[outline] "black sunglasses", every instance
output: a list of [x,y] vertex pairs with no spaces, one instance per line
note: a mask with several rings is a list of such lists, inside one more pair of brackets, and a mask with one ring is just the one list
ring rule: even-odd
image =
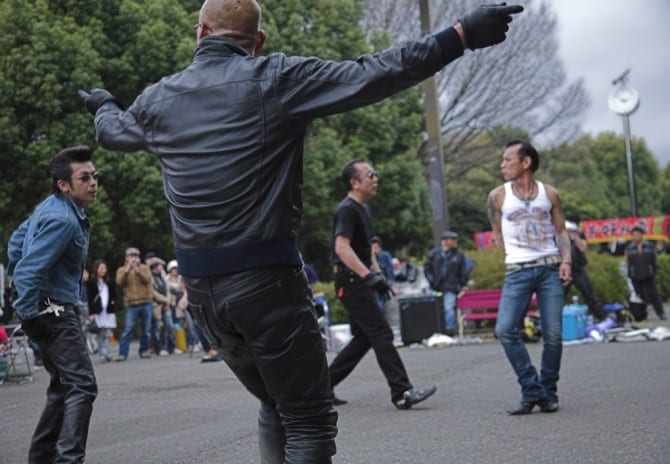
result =
[[85,173],[81,175],[76,177],[76,178],[85,183],[87,183],[91,181],[92,180],[98,181],[100,177],[100,173],[98,172],[94,172],[92,173]]
[[368,179],[379,178],[379,176],[377,172],[373,170],[369,171],[365,175]]

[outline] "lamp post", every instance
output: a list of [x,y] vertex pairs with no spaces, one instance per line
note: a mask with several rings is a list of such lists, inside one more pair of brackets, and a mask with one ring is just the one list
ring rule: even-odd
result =
[[609,97],[608,102],[609,109],[622,117],[624,133],[626,154],[631,212],[633,217],[638,217],[635,189],[631,144],[630,125],[629,116],[636,111],[639,106],[640,101],[638,93],[633,88],[628,85],[628,77],[630,68],[611,83],[616,86],[615,89]]
[[[426,131],[428,135],[426,139],[419,150],[419,156],[428,160],[428,175],[433,221],[433,232],[435,246],[440,246],[442,232],[448,228],[449,221],[443,170],[443,147],[440,122],[436,80],[434,75],[424,81],[424,101],[426,113]],[[429,4],[429,0],[419,0],[420,8],[421,31],[424,36],[432,33]]]

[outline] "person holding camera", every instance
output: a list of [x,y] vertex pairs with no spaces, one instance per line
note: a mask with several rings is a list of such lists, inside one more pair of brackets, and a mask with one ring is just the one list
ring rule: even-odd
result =
[[140,250],[134,247],[126,249],[124,265],[118,268],[116,275],[116,283],[123,293],[127,308],[125,316],[125,323],[120,342],[118,355],[114,361],[121,362],[127,359],[130,344],[136,324],[139,320],[141,327],[139,354],[140,358],[150,358],[149,347],[152,314],[153,292],[153,282],[150,267],[140,261]]

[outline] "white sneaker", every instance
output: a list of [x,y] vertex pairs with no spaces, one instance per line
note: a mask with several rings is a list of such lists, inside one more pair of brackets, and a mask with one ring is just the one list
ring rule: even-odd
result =
[[202,350],[201,346],[198,342],[198,344],[194,345],[193,350],[194,353],[200,353]]
[[177,348],[174,349],[174,354],[183,354],[183,351]]
[[158,355],[158,356],[162,357],[167,356],[170,354],[165,350],[161,350]]

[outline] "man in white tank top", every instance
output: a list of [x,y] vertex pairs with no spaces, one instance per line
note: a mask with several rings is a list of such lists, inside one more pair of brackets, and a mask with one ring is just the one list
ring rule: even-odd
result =
[[[519,407],[508,412],[512,415],[529,415],[537,405],[542,412],[556,412],[558,408],[557,384],[562,352],[562,309],[564,301],[564,286],[571,281],[571,257],[570,240],[566,228],[559,195],[556,189],[535,179],[534,174],[539,166],[539,156],[533,145],[516,140],[506,144],[500,171],[507,182],[490,191],[487,202],[489,218],[494,232],[496,247],[505,251],[506,275],[499,307],[495,334],[500,341],[521,385],[521,399]],[[541,324],[543,343],[542,361],[540,375],[532,364],[527,350],[520,337],[519,326],[524,317],[533,293],[537,295]]]

